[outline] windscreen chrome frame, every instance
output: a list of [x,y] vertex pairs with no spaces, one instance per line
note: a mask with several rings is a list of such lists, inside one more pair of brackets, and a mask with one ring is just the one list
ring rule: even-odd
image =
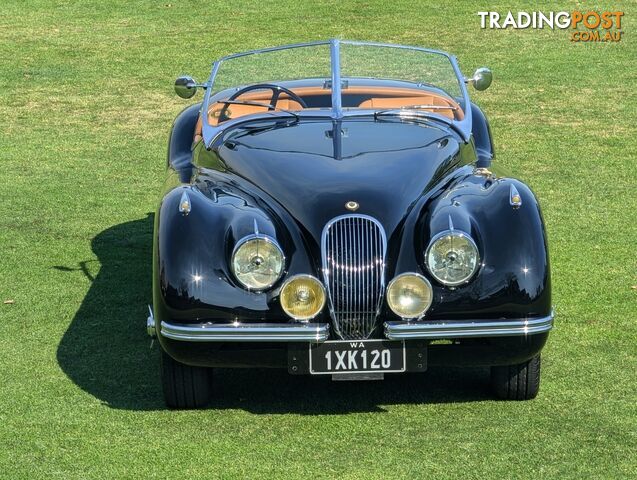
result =
[[[371,46],[412,50],[441,55],[449,60],[456,75],[464,105],[464,117],[462,121],[450,120],[465,142],[470,141],[472,120],[469,96],[465,82],[455,57],[445,52],[418,47],[394,44],[371,42],[331,39],[329,40],[293,44],[248,51],[229,55],[216,60],[213,64],[211,74],[205,85],[205,94],[202,107],[202,112],[208,112],[217,74],[222,63],[229,60],[245,56],[290,49],[322,45],[330,45],[330,53],[332,96],[331,110],[314,110],[293,112],[300,118],[322,118],[339,120],[343,118],[375,115],[376,109],[354,109],[342,110],[342,98],[340,62],[340,46],[344,44],[359,46]],[[280,118],[284,115],[289,117],[289,113],[272,111],[249,115],[226,121],[220,126],[213,126],[208,123],[208,115],[202,115],[202,131],[204,142],[207,148],[212,148],[217,140],[224,131],[242,123],[261,119]],[[405,115],[403,110],[401,117],[408,121],[411,116]],[[447,120],[441,116],[436,116],[442,119]]]

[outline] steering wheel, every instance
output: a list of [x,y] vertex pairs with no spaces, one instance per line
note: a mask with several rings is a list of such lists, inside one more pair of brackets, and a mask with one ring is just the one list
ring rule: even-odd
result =
[[246,93],[251,91],[267,89],[272,91],[272,95],[269,104],[264,104],[256,102],[240,102],[242,103],[266,107],[270,111],[275,109],[279,99],[280,94],[283,93],[287,94],[289,98],[299,103],[303,108],[307,108],[307,105],[301,97],[292,91],[284,87],[274,84],[262,83],[264,84],[256,84],[245,87],[236,92],[225,101],[221,101],[220,103],[230,104],[235,102],[237,98]]

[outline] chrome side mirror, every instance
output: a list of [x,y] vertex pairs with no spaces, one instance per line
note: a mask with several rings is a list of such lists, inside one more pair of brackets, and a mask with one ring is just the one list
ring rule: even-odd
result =
[[467,83],[471,83],[476,90],[481,91],[485,90],[491,85],[493,77],[492,72],[489,68],[483,67],[477,69],[472,77],[466,80]]
[[195,80],[191,77],[187,76],[183,76],[176,79],[174,87],[176,93],[180,98],[188,99],[194,96],[197,90],[197,84]]

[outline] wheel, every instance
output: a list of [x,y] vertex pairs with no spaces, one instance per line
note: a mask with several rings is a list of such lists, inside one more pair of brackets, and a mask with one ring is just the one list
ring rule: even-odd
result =
[[499,398],[509,400],[527,400],[535,398],[538,394],[540,383],[540,374],[541,358],[539,354],[525,362],[517,365],[501,366],[497,366],[491,367],[491,381],[492,387],[495,393]]
[[262,83],[260,84],[250,85],[239,90],[228,98],[228,102],[232,102],[242,95],[251,91],[267,89],[272,91],[272,95],[270,102],[268,110],[275,110],[279,97],[282,92],[287,94],[289,98],[300,104],[303,108],[307,108],[307,105],[301,97],[292,91],[279,85],[273,84]]
[[160,367],[163,391],[166,405],[171,408],[187,409],[203,407],[209,402],[211,395],[211,380],[210,369],[183,364],[175,360],[162,350],[161,351]]

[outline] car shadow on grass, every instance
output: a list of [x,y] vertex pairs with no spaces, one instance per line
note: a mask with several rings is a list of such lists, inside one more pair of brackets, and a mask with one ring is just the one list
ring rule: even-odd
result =
[[[87,261],[81,261],[76,265],[52,266],[71,275],[85,275],[93,283],[58,346],[57,359],[65,374],[81,388],[112,408],[143,411],[165,409],[159,377],[158,343],[153,346],[145,331],[148,304],[152,297],[151,287],[153,215],[149,214],[146,218],[116,225],[98,234],[92,241],[91,246],[101,265],[98,275],[92,275],[87,267]],[[388,375],[384,381],[357,382],[334,382],[327,377],[289,376],[286,370],[260,369],[214,369],[213,380],[215,393],[209,409],[241,409],[254,413],[335,414],[357,412],[383,412],[388,405],[405,404],[469,402],[491,399],[488,389],[488,371],[484,369],[445,369],[433,368],[423,374]]]
[[433,367],[425,373],[403,374],[386,374],[384,381],[332,381],[329,376],[291,376],[284,370],[255,370],[215,369],[213,376],[213,386],[215,395],[208,408],[216,409],[240,409],[258,414],[276,414],[291,413],[312,415],[329,414],[343,414],[359,412],[383,412],[393,405],[452,403],[461,403],[489,400],[493,398],[488,389],[488,369],[446,368]]
[[160,385],[157,347],[150,348],[151,342],[145,331],[145,320],[148,315],[147,305],[152,299],[151,286],[153,215],[149,214],[145,218],[113,226],[99,233],[91,242],[92,250],[99,260],[100,268],[98,275],[87,274],[86,262],[80,262],[76,265],[52,267],[60,271],[66,271],[71,275],[84,275],[92,281],[91,286],[63,337],[58,348],[57,357],[59,364],[68,377],[84,390],[114,408],[141,410],[164,409]]

